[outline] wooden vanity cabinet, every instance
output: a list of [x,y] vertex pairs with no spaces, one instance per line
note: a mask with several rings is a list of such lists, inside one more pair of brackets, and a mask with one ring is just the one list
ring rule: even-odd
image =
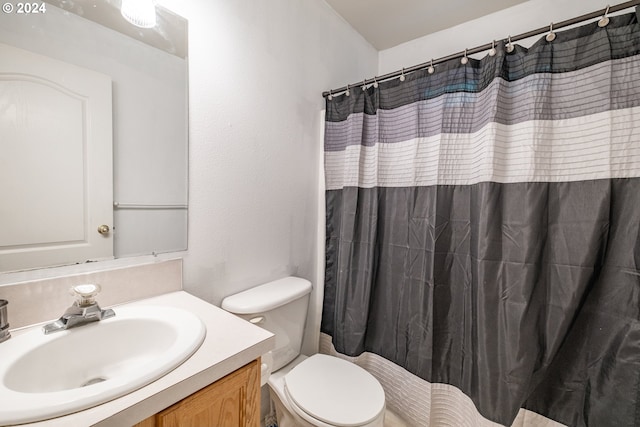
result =
[[257,359],[166,409],[138,423],[133,427],[258,427],[260,423],[260,359]]

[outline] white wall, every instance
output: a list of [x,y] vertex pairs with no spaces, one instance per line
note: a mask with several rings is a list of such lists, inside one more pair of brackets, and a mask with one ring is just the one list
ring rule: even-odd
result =
[[[380,75],[427,62],[432,58],[438,58],[491,42],[493,40],[505,39],[510,35],[515,35],[546,26],[553,22],[558,22],[605,8],[607,4],[600,0],[530,0],[504,10],[411,41],[386,50],[380,51],[378,76]],[[532,39],[524,40],[517,43],[527,47],[541,36]],[[483,52],[479,57],[485,56]]]
[[[286,275],[297,275],[314,281],[317,272],[319,160],[321,156],[320,111],[324,108],[323,91],[375,73],[377,68],[377,51],[339,17],[323,0],[162,0],[163,5],[189,20],[190,115],[189,248],[184,262],[185,290],[217,305],[225,296]],[[308,331],[319,329],[320,294],[314,293]],[[313,351],[316,339],[311,333],[304,349]]]

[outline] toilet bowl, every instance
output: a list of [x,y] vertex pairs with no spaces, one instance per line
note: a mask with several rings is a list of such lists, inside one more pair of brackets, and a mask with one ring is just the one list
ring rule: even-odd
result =
[[222,308],[274,333],[277,347],[262,358],[261,385],[268,384],[272,401],[275,405],[279,427],[383,427],[385,412],[385,396],[382,387],[375,377],[359,366],[333,356],[318,354],[308,357],[300,354],[301,345],[311,288],[310,281],[295,277],[286,277],[225,298],[222,303]]
[[383,427],[385,409],[385,399],[384,392],[378,381],[369,373],[355,364],[335,357],[322,354],[316,354],[310,357],[300,356],[284,368],[269,377],[268,385],[278,413],[279,427],[303,426],[308,427]]

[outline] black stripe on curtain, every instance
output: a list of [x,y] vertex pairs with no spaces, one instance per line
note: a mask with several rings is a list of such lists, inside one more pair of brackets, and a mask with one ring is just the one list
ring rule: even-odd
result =
[[414,188],[349,188],[327,192],[327,262],[322,331],[332,336],[338,352],[354,356],[366,351],[381,355],[428,381],[454,385],[470,396],[484,417],[508,426],[522,406],[568,425],[635,426],[640,370],[640,178],[556,183],[481,183],[469,186],[438,186]]

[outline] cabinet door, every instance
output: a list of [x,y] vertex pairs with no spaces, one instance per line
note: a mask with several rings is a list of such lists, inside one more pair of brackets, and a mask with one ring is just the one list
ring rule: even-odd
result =
[[258,427],[260,415],[259,360],[256,360],[243,367],[167,409],[156,415],[156,426],[161,427]]

